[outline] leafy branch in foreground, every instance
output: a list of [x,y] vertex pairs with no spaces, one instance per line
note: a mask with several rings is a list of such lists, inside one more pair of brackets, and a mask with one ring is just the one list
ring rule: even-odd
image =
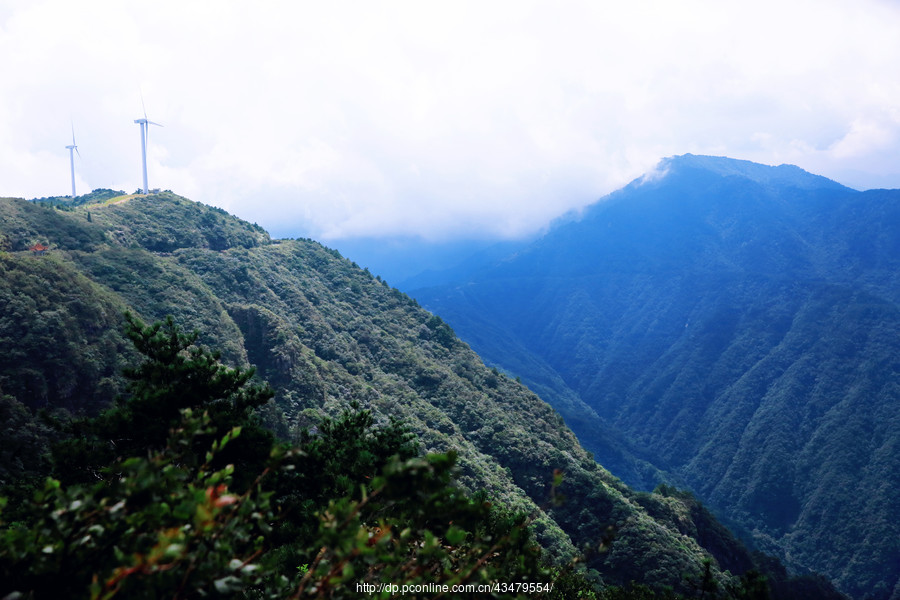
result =
[[[197,440],[207,438],[213,430],[209,416],[185,410],[181,425],[173,430],[165,448],[146,457],[129,458],[113,467],[116,475],[90,485],[65,486],[50,478],[35,498],[28,523],[0,528],[0,581],[5,582],[1,594],[17,592],[36,598],[139,598],[252,597],[256,598],[357,597],[357,583],[388,583],[412,585],[528,581],[547,584],[551,573],[541,566],[539,550],[528,532],[524,515],[513,515],[467,495],[450,483],[456,455],[449,453],[409,459],[392,458],[369,485],[330,500],[326,508],[311,516],[318,525],[313,535],[273,548],[273,530],[287,517],[279,511],[276,495],[268,486],[272,473],[303,458],[303,450],[273,446],[270,465],[259,473],[255,482],[241,493],[233,490],[233,466],[214,469],[215,456],[242,434],[237,426],[213,444],[198,467],[193,453]],[[307,559],[285,569],[284,551]]]
[[132,457],[115,466],[116,477],[88,485],[63,486],[57,480],[48,479],[43,490],[36,494],[30,523],[0,530],[0,578],[6,586],[2,593],[17,591],[35,598],[111,597],[145,598],[215,596],[260,584],[264,577],[257,560],[265,550],[265,540],[275,519],[270,494],[257,484],[240,494],[230,491],[233,466],[217,469],[211,466],[216,454],[241,433],[237,426],[214,444],[200,466],[188,467],[195,442],[213,433],[210,416],[186,410],[181,425],[173,431],[165,448],[146,457]]

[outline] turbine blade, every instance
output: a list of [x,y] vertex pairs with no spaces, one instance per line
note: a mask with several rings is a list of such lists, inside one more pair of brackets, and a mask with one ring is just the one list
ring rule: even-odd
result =
[[72,142],[73,146],[76,145],[75,138],[74,128],[74,124],[72,123],[71,122],[72,136]]
[[139,90],[140,92],[141,99],[144,118],[146,121],[147,119],[147,115],[143,97],[142,92],[142,90]]
[[148,121],[148,124],[154,125],[162,127],[164,126],[162,124],[150,121]]

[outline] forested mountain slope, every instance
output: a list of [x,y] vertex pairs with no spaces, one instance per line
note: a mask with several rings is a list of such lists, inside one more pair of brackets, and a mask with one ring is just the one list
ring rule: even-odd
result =
[[[781,554],[792,566],[825,572],[856,597],[900,598],[900,502],[895,491],[900,485],[900,228],[900,191],[858,192],[791,166],[771,167],[731,159],[685,155],[663,161],[657,171],[608,196],[524,250],[456,282],[412,292],[423,305],[441,315],[488,361],[518,376],[560,410],[587,448],[627,483],[651,487],[657,474],[647,464],[686,484],[722,516],[751,534],[759,547]],[[596,440],[597,430],[612,433]]]
[[[121,368],[133,361],[135,353],[123,335],[123,311],[129,310],[147,322],[171,315],[186,328],[200,330],[202,343],[221,350],[227,363],[255,366],[277,395],[260,415],[281,437],[291,438],[326,414],[334,415],[355,401],[371,409],[381,423],[395,416],[409,425],[426,451],[459,451],[460,484],[508,506],[535,514],[534,531],[549,555],[562,563],[579,554],[607,585],[635,581],[689,592],[704,576],[705,560],[712,559],[712,576],[723,593],[738,586],[736,575],[754,566],[750,555],[717,524],[692,520],[691,503],[672,495],[640,494],[632,491],[595,462],[565,426],[559,414],[522,385],[486,367],[441,319],[423,310],[413,300],[315,242],[304,240],[272,240],[263,230],[209,207],[166,193],[152,196],[104,197],[93,203],[63,208],[10,199],[0,201],[0,399],[8,423],[0,485],[40,471],[41,427],[33,412],[43,407],[93,415],[124,389]],[[555,470],[563,472],[563,504],[550,503]],[[29,250],[39,243],[51,249],[43,254]]]

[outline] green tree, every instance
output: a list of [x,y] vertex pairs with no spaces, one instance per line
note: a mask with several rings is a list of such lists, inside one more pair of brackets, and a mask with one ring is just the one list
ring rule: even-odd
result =
[[209,413],[216,437],[236,426],[244,428],[240,440],[219,456],[217,466],[235,463],[238,482],[245,483],[253,479],[251,475],[266,459],[274,437],[253,419],[253,409],[267,402],[274,394],[267,384],[253,384],[254,369],[232,369],[220,363],[220,353],[197,345],[198,332],[185,333],[169,315],[164,322],[148,326],[126,312],[126,334],[143,357],[139,366],[124,370],[129,380],[128,395],[119,399],[115,406],[96,417],[76,420],[69,425],[70,437],[53,448],[54,475],[65,483],[88,482],[100,478],[102,468],[120,458],[141,455],[164,446],[170,429],[180,421],[180,411],[189,408],[201,409]]

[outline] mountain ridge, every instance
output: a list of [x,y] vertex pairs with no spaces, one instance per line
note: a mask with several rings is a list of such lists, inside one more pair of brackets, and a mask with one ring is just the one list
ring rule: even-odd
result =
[[723,176],[738,176],[762,184],[778,186],[786,186],[802,189],[819,189],[852,190],[846,186],[822,176],[811,173],[795,165],[785,164],[770,166],[746,160],[737,159],[721,156],[687,154],[663,158],[650,174],[640,177],[637,181],[657,180],[670,170],[699,169]]

